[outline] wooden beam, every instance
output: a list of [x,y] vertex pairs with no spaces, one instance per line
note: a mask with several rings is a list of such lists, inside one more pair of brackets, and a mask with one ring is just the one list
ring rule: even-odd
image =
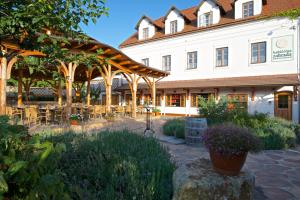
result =
[[88,50],[88,51],[92,51],[97,49],[101,47],[98,45],[94,45],[93,47]]
[[80,44],[74,47],[71,48],[76,49],[77,49],[85,45],[84,43],[82,44]]
[[123,56],[120,54],[115,54],[117,55],[113,55],[113,56],[109,58],[113,60],[115,59],[117,59]]
[[131,63],[131,61],[124,61],[119,63],[121,65],[126,65]]
[[136,65],[129,67],[129,69],[136,69],[140,67],[139,65]]
[[111,52],[111,49],[107,49],[103,51],[103,55],[108,53]]

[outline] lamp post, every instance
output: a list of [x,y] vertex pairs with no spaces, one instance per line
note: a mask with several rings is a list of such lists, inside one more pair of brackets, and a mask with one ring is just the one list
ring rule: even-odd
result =
[[150,114],[151,110],[155,107],[151,105],[147,105],[143,108],[145,108],[147,112],[146,113],[146,129],[144,131],[144,136],[152,136],[155,132],[151,127],[151,112]]

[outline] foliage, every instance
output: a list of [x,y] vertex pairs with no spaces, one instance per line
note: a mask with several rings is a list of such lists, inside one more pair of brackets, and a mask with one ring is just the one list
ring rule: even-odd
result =
[[207,118],[208,125],[209,124],[213,124],[220,123],[227,119],[229,114],[228,105],[228,101],[223,97],[222,97],[219,102],[218,102],[212,98],[210,98],[207,100],[203,98],[200,98],[199,100],[199,104],[198,111],[200,116],[203,116]]
[[155,107],[155,108],[152,109],[152,112],[155,113],[160,113],[162,111],[160,109]]
[[59,173],[57,170],[57,165],[60,158],[61,152],[63,152],[65,148],[64,144],[58,143],[55,145],[47,141],[42,142],[38,136],[32,137],[29,136],[26,129],[22,126],[8,125],[8,116],[0,116],[0,176],[0,199],[69,199],[68,194],[64,192],[64,185],[60,178]]
[[77,120],[78,121],[82,119],[82,116],[79,114],[71,114],[69,118],[71,120]]
[[300,15],[300,8],[297,8],[293,9],[285,11],[278,13],[277,13],[273,16],[283,17],[287,17],[291,19],[297,19]]
[[207,129],[203,136],[203,141],[205,145],[208,149],[216,152],[223,155],[230,155],[234,154],[236,155],[247,152],[258,153],[261,149],[261,144],[259,138],[254,135],[246,128],[242,128],[232,124],[225,125],[219,125],[211,127]]
[[[91,20],[94,24],[98,18],[104,14],[107,14],[107,9],[105,6],[105,0],[95,0],[91,1],[81,0],[41,0],[37,1],[25,0],[17,0],[13,1],[9,0],[2,0],[0,3],[0,15],[1,19],[0,24],[0,39],[11,37],[15,40],[19,41],[21,45],[27,49],[31,49],[39,47],[42,41],[49,38],[45,32],[45,28],[51,31],[60,33],[62,38],[73,37],[77,37],[82,31],[80,24],[88,25]],[[51,38],[52,44],[56,44],[58,39],[59,38]]]
[[[262,142],[265,149],[270,150],[290,148],[296,146],[297,138],[296,134],[299,135],[300,126],[292,122],[287,121],[287,120],[270,117],[265,114],[257,113],[253,115],[244,110],[234,108],[230,109],[227,108],[228,102],[209,102],[201,101],[199,109],[202,114],[207,118],[209,125],[219,124],[226,123],[232,123],[237,125],[241,127],[249,128],[256,135],[260,138]],[[220,114],[214,114],[218,112],[219,110]],[[203,108],[200,107],[203,106]]]
[[184,139],[185,137],[185,121],[182,119],[170,119],[172,120],[168,120],[163,126],[163,131],[164,135],[173,136]]
[[103,132],[90,136],[68,134],[63,136],[52,137],[52,141],[65,143],[67,147],[67,151],[61,159],[60,166],[65,184],[72,199],[150,199],[171,199],[172,191],[172,175],[174,170],[174,166],[170,161],[170,157],[166,150],[154,139],[142,137],[124,130],[123,132]]

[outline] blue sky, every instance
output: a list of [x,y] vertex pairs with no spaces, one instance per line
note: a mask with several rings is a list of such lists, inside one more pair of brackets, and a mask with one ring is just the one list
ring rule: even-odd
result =
[[102,42],[110,45],[117,48],[119,44],[135,32],[134,28],[139,19],[145,14],[146,15],[153,19],[156,19],[162,16],[164,16],[169,9],[173,5],[180,9],[185,9],[197,5],[201,0],[105,0],[108,2],[106,4],[109,9],[109,17],[103,16],[101,17],[96,24],[91,23],[88,27],[83,27],[84,31],[90,36]]

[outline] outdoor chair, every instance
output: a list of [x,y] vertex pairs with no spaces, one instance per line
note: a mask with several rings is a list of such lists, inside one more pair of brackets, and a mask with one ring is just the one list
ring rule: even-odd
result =
[[131,106],[129,105],[128,104],[125,108],[125,113],[127,116],[131,116],[132,112]]
[[115,111],[116,115],[120,116],[120,117],[125,115],[125,110],[123,106],[117,106],[116,108],[115,106]]
[[7,114],[10,118],[12,120],[16,122],[17,120],[21,120],[22,122],[23,118],[23,115],[22,110],[19,109],[14,107],[8,106],[6,108],[6,116]]
[[47,107],[39,108],[39,113],[41,118],[45,123],[47,126],[51,121],[51,115],[50,111],[49,106],[45,106]]
[[34,107],[26,107],[24,111],[25,111],[25,125],[29,127],[36,126],[41,124],[41,119],[42,119],[39,114],[38,109]]
[[61,124],[62,124],[67,121],[67,115],[66,108],[64,107],[57,107],[56,109],[55,107],[54,116],[54,123]]

